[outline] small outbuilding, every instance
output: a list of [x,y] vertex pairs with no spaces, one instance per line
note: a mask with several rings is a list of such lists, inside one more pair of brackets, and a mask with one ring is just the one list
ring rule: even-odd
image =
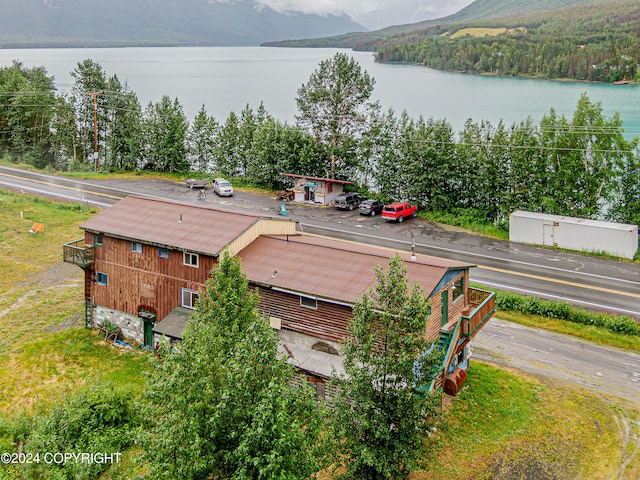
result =
[[615,256],[632,259],[636,254],[638,247],[638,226],[611,222],[525,211],[515,211],[510,216],[510,241],[528,244],[548,246],[587,252],[600,252]]
[[293,186],[294,196],[292,201],[296,202],[321,206],[328,206],[332,205],[336,198],[343,193],[345,185],[353,184],[353,182],[333,179],[293,174],[284,174],[293,181]]

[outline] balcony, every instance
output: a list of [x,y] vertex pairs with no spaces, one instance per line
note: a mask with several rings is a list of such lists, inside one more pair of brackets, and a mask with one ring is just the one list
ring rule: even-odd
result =
[[73,264],[85,269],[89,266],[93,265],[95,261],[95,249],[94,245],[88,246],[84,244],[84,239],[80,239],[75,241],[67,243],[63,245],[63,260],[64,262]]
[[472,339],[481,328],[488,322],[495,312],[495,293],[480,289],[470,288],[470,305],[467,312],[463,312],[462,319],[462,324],[461,337],[468,339]]

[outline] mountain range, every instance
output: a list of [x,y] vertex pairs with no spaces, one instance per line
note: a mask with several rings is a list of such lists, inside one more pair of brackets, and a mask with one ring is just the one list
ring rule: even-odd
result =
[[368,32],[351,32],[335,36],[327,36],[323,38],[289,40],[278,42],[265,42],[265,45],[277,46],[352,48],[358,50],[368,50],[375,51],[383,44],[402,44],[409,40],[405,37],[431,30],[436,26],[455,25],[461,25],[482,22],[486,24],[495,19],[498,25],[501,19],[521,16],[538,12],[550,12],[568,7],[604,3],[615,3],[616,0],[476,0],[454,14],[440,18],[402,25],[396,25]]
[[283,14],[263,5],[256,4],[251,0],[221,2],[208,0],[4,0],[0,17],[0,48],[134,46],[167,46],[258,45],[264,42],[296,38],[316,38],[343,34],[349,32],[362,32],[368,30],[347,16],[302,14]]

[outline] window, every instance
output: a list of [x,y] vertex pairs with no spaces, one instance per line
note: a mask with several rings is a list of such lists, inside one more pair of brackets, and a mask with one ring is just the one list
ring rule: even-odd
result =
[[188,252],[184,252],[184,264],[187,265],[194,267],[198,267],[198,254],[190,253]]
[[108,274],[100,272],[96,272],[96,284],[101,285],[108,286]]
[[452,295],[454,303],[464,296],[464,276],[461,276],[458,280],[454,282],[453,287],[453,293]]
[[304,307],[315,309],[317,309],[317,299],[315,298],[310,297],[300,296],[300,305]]
[[103,244],[103,235],[101,234],[94,234],[94,246],[102,246]]
[[181,306],[185,308],[194,309],[196,308],[198,303],[199,297],[199,292],[187,289],[181,289]]
[[131,244],[131,251],[133,252],[142,254],[143,250],[143,248],[142,243],[132,241]]
[[159,258],[168,259],[169,257],[169,249],[159,247],[158,250],[158,256]]

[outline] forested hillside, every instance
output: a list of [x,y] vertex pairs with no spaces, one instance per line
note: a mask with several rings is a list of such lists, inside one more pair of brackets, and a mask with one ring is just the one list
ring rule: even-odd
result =
[[339,46],[375,52],[377,61],[419,64],[438,69],[483,74],[516,76],[520,75],[604,82],[634,80],[640,60],[640,4],[635,0],[547,0],[527,3],[523,0],[477,0],[460,12],[442,19],[411,25],[392,27],[374,32],[354,33],[336,37],[304,41],[290,41],[277,43],[283,46]]
[[490,19],[498,19],[522,15],[534,12],[540,12],[559,9],[575,5],[586,5],[610,0],[541,0],[537,1],[519,0],[476,0],[455,14],[442,18],[410,24],[392,26],[370,32],[358,32],[335,36],[315,39],[307,36],[300,40],[287,40],[279,42],[268,42],[267,45],[282,46],[332,47],[352,48],[356,50],[368,50],[375,51],[389,42],[393,43],[402,42],[417,35],[421,38],[432,35],[433,27],[444,25],[459,25],[469,22],[479,22]]
[[380,42],[365,45],[361,44],[359,48],[377,50],[377,61],[416,63],[439,69],[502,75],[523,75],[607,82],[634,80],[640,55],[640,4],[634,0],[620,0],[535,13],[504,19],[496,19],[460,25],[441,25],[415,34],[384,39],[385,45],[378,48]]

